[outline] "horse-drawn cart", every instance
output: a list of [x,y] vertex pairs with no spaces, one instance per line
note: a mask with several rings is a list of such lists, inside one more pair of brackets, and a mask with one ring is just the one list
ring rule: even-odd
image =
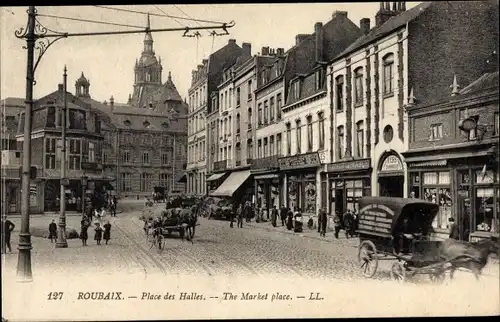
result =
[[365,197],[359,200],[360,209],[359,214],[359,232],[360,243],[358,255],[358,260],[366,277],[373,277],[377,270],[379,260],[397,260],[391,267],[391,277],[396,280],[404,280],[408,277],[418,274],[428,274],[433,281],[443,281],[449,261],[443,259],[441,252],[442,241],[430,241],[431,224],[439,210],[439,205],[421,200],[383,197]]

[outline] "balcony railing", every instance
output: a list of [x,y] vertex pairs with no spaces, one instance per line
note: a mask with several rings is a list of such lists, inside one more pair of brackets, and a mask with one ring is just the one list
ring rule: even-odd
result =
[[283,156],[281,155],[275,155],[267,157],[252,160],[251,169],[257,170],[257,169],[261,170],[266,169],[275,169],[279,168],[278,159],[279,158]]
[[213,172],[214,171],[222,171],[228,168],[227,167],[228,160],[220,160],[222,161],[218,161],[214,162]]

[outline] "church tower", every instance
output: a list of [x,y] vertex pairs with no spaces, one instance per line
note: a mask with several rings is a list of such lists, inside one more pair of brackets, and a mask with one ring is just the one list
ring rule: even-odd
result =
[[85,77],[83,72],[82,72],[80,77],[75,83],[75,89],[76,97],[81,97],[90,98],[89,90],[90,84],[90,83],[86,77]]
[[[134,85],[134,91],[130,101],[134,107],[148,107],[152,102],[147,102],[144,100],[145,96],[150,96],[151,92],[160,88],[162,84],[162,71],[161,58],[159,62],[155,55],[153,44],[154,42],[151,33],[147,31],[143,43],[144,47],[139,60],[136,60],[134,71],[135,76]],[[147,18],[147,29],[150,30],[150,16],[148,13]]]

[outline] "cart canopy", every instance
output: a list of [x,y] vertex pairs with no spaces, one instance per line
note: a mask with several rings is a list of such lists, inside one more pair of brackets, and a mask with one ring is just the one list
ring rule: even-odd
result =
[[359,232],[365,234],[385,237],[389,237],[399,233],[408,233],[421,232],[425,234],[431,229],[431,225],[439,210],[439,205],[419,199],[386,197],[364,197],[359,200]]

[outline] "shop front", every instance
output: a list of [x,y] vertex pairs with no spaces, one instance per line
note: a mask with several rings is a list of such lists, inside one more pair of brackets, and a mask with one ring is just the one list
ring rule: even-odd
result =
[[330,191],[330,199],[328,211],[331,215],[338,214],[343,214],[349,210],[359,210],[358,205],[358,200],[364,196],[371,196],[371,159],[362,159],[331,163],[327,165],[327,169]]
[[379,196],[396,197],[404,197],[404,170],[403,163],[399,155],[394,151],[389,151],[381,157],[378,169],[377,176],[377,181],[379,185]]
[[317,190],[320,183],[318,176],[321,164],[318,152],[309,153],[291,156],[278,159],[280,171],[284,174],[284,178],[283,183],[286,194],[285,199],[286,206],[292,209],[299,208],[304,217],[304,220],[308,220],[308,217],[316,217],[318,208],[321,204],[321,193]]
[[439,204],[440,210],[433,224],[437,238],[449,238],[449,218],[454,218],[459,228],[459,236],[461,240],[472,241],[491,236],[499,236],[500,189],[499,191],[500,178],[498,167],[498,146],[481,149],[465,149],[450,151],[436,150],[423,156],[409,151],[406,160],[408,164],[410,181],[409,188],[409,197],[422,199]]
[[254,180],[254,198],[256,206],[259,208],[266,209],[268,214],[274,205],[278,210],[283,203],[283,195],[280,188],[282,185],[282,181],[279,174],[278,156],[274,155],[269,157],[254,159],[251,166],[251,170]]
[[214,197],[226,198],[230,198],[234,206],[247,201],[251,201],[252,197],[253,185],[250,179],[251,175],[250,170],[242,170],[231,172],[229,175],[222,183],[219,187],[208,195]]
[[209,176],[206,180],[207,184],[207,190],[209,194],[214,191],[223,183],[225,178],[227,177],[225,172],[221,172],[223,173],[214,173]]

